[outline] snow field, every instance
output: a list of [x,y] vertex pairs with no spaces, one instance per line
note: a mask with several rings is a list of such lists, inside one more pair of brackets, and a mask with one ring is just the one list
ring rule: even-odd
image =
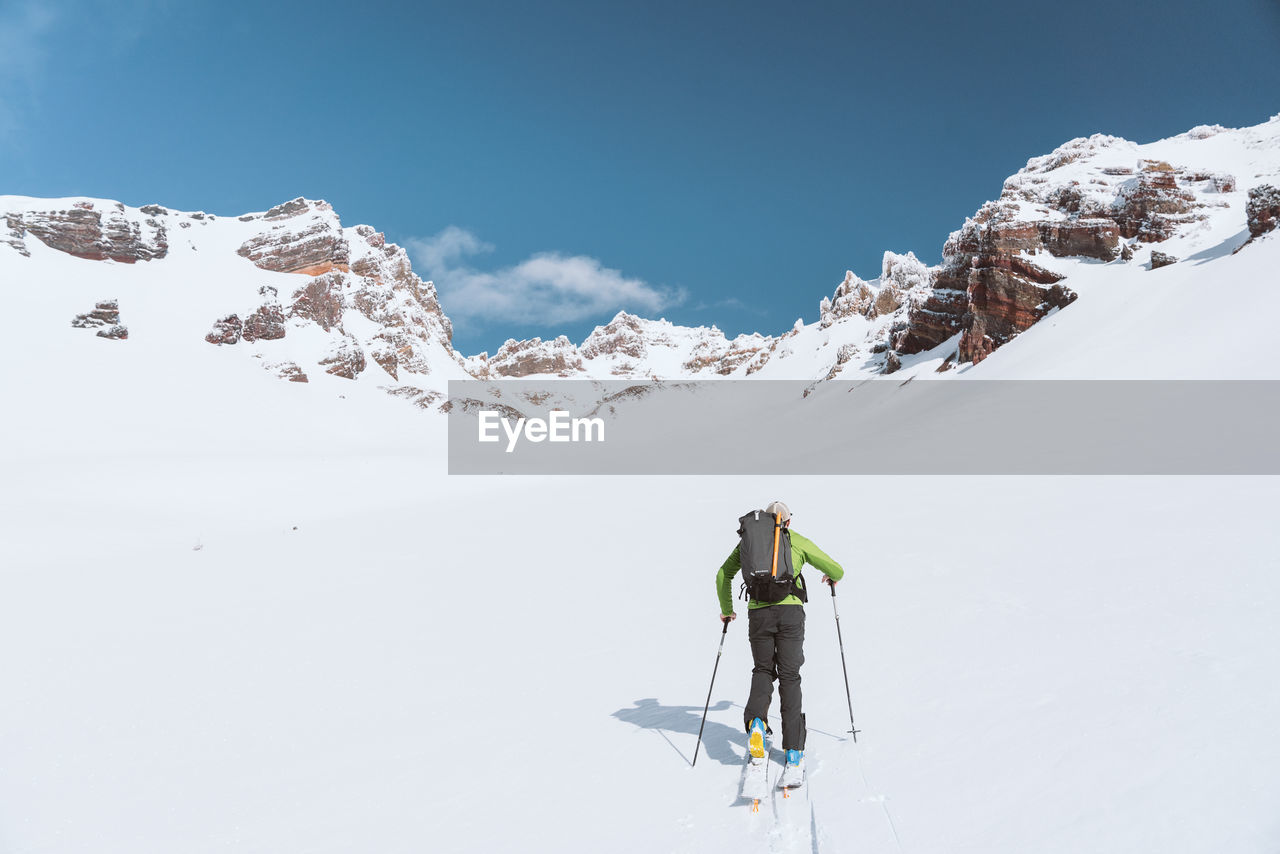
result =
[[860,742],[842,741],[848,720],[829,595],[809,603],[804,681],[813,818],[819,851],[884,851],[912,851],[1265,851],[1275,846],[1278,740],[1268,714],[1277,705],[1276,536],[1264,521],[1278,494],[1272,479],[586,478],[447,479],[429,457],[316,451],[278,459],[212,455],[154,463],[109,458],[68,468],[54,459],[7,463],[16,478],[4,495],[6,589],[0,674],[18,700],[3,707],[0,837],[11,851],[239,850],[652,851],[791,850],[809,837],[736,799],[744,744],[740,724],[750,667],[744,615],[729,628],[698,767],[688,767],[719,637],[713,574],[731,547],[738,506],[784,497],[796,512],[795,526],[847,566],[838,592]]

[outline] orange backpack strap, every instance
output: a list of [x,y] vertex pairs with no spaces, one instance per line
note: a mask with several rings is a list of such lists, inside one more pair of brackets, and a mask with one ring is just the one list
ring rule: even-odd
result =
[[779,545],[780,539],[781,521],[775,513],[775,520],[771,576],[777,577],[777,568]]

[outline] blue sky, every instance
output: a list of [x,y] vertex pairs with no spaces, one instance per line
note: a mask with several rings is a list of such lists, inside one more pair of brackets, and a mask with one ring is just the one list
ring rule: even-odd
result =
[[439,3],[47,2],[0,0],[0,193],[49,196],[82,194],[226,214],[262,209],[299,195],[330,200],[347,223],[368,222],[411,249],[421,273],[438,281],[462,351],[495,350],[505,338],[565,333],[577,341],[620,308],[688,324],[716,324],[728,332],[780,332],[815,309],[849,269],[872,278],[884,250],[908,251],[936,263],[944,239],[1027,160],[1071,138],[1101,131],[1148,142],[1201,124],[1256,125],[1280,110],[1280,4],[1273,0],[1036,3],[638,2]]

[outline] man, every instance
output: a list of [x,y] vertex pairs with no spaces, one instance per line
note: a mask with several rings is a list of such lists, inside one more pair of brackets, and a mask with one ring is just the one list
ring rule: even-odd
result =
[[[750,692],[744,715],[750,754],[757,759],[765,757],[765,735],[772,732],[767,723],[773,680],[778,679],[786,766],[780,785],[787,787],[803,784],[803,753],[807,736],[802,705],[800,669],[804,661],[803,650],[805,613],[799,593],[807,599],[800,573],[801,567],[809,563],[823,573],[823,582],[833,585],[843,577],[843,568],[808,539],[790,530],[791,512],[782,501],[774,501],[764,512],[775,517],[789,543],[796,590],[775,603],[750,600],[748,606],[749,623],[748,634],[754,663]],[[729,556],[718,571],[716,581],[722,622],[735,620],[731,582],[741,568],[741,543]]]

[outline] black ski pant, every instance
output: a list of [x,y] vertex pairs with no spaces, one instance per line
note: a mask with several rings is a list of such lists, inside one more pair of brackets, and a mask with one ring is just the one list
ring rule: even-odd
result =
[[807,733],[803,714],[800,669],[804,661],[803,648],[805,620],[805,608],[795,604],[779,605],[749,609],[749,640],[754,662],[750,692],[745,711],[745,724],[748,729],[756,716],[767,722],[774,680],[778,680],[781,710],[783,749],[804,750]]

